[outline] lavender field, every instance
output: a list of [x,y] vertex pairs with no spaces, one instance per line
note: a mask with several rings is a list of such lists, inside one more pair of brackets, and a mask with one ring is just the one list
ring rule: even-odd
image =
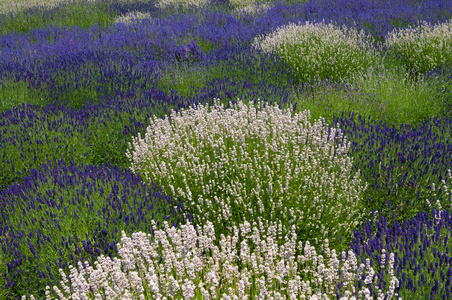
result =
[[0,299],[351,299],[452,299],[452,218],[449,211],[452,207],[452,0],[264,0],[76,0],[0,0]]

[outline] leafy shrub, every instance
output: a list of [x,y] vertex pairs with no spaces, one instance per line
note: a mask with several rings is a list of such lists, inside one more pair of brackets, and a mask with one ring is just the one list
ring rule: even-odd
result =
[[143,139],[139,133],[129,146],[133,149],[125,154],[131,162],[131,172],[139,172],[145,182],[152,181],[162,186],[165,193],[178,197],[188,205],[187,212],[196,214],[195,220],[204,224],[208,221],[213,223],[218,234],[232,234],[232,227],[244,221],[259,218],[279,224],[284,235],[293,224],[297,224],[297,234],[303,239],[318,242],[327,238],[336,246],[341,236],[348,236],[361,219],[360,198],[367,185],[362,184],[358,173],[351,172],[353,161],[347,156],[348,144],[338,129],[326,127],[322,119],[311,124],[308,110],[291,117],[290,112],[283,112],[277,107],[268,107],[258,112],[253,108],[247,107],[240,101],[234,109],[212,108],[211,113],[202,105],[177,114],[171,111],[172,124],[166,119],[153,118]]
[[406,66],[411,75],[419,75],[452,62],[452,19],[444,23],[432,26],[431,24],[425,21],[418,21],[418,26],[413,28],[411,25],[407,28],[394,30],[387,35],[383,45],[389,54],[398,57],[402,63]]
[[312,82],[319,78],[322,80],[330,78],[336,81],[341,78],[345,79],[352,74],[365,72],[371,66],[375,65],[380,62],[380,58],[372,46],[373,40],[373,36],[366,36],[362,30],[359,33],[356,29],[347,27],[339,28],[331,24],[317,23],[311,23],[308,20],[304,25],[301,21],[298,24],[290,23],[281,27],[266,36],[259,36],[254,40],[253,47],[261,50],[265,52],[274,52],[281,56],[282,59],[297,69],[294,76],[302,82]]

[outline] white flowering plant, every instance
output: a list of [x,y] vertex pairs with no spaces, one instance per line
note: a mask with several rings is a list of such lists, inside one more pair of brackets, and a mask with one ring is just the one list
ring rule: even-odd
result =
[[[70,283],[65,273],[60,269],[63,279],[61,283],[62,291],[54,285],[53,290],[60,299],[154,299],[158,300],[169,299],[244,299],[334,299],[338,282],[342,284],[341,292],[344,296],[340,300],[357,299],[371,299],[369,287],[374,286],[378,292],[379,299],[391,299],[399,282],[394,275],[394,252],[389,255],[389,263],[385,264],[386,256],[384,248],[382,252],[381,269],[388,270],[390,284],[386,296],[377,286],[375,273],[368,258],[365,264],[359,265],[353,251],[348,251],[348,258],[343,251],[339,260],[335,250],[330,250],[327,238],[322,246],[323,255],[318,254],[308,241],[304,244],[298,240],[294,224],[284,245],[278,247],[273,237],[278,226],[264,227],[259,219],[259,227],[250,225],[247,221],[234,228],[234,236],[222,236],[218,248],[213,224],[209,222],[205,227],[196,229],[192,224],[183,225],[178,229],[170,227],[165,220],[165,230],[155,230],[155,221],[151,220],[154,236],[140,232],[133,233],[130,239],[122,230],[122,245],[118,243],[120,259],[100,256],[93,267],[88,264],[78,263],[78,270],[71,266]],[[355,287],[357,279],[363,276],[365,285],[358,291]],[[246,238],[241,244],[241,251],[237,250],[239,234]],[[250,253],[248,243],[253,243],[258,251]],[[46,299],[51,300],[50,287],[46,286]],[[305,255],[294,256],[297,249]]]
[[127,25],[136,24],[140,23],[142,19],[147,19],[152,20],[150,13],[145,13],[138,11],[131,11],[126,14],[118,16],[115,18],[114,23],[123,23]]
[[271,6],[264,2],[255,2],[253,1],[247,5],[240,5],[236,6],[234,10],[232,11],[232,15],[236,16],[236,17],[240,18],[246,15],[250,15],[254,17],[258,16],[257,15],[265,13],[270,7]]
[[331,79],[335,81],[344,80],[353,74],[365,72],[369,67],[377,65],[381,63],[382,59],[380,55],[373,46],[374,38],[370,35],[365,35],[364,30],[358,31],[354,28],[347,28],[346,26],[338,27],[332,24],[318,23],[308,21],[305,23],[300,22],[297,24],[291,23],[282,26],[267,35],[263,35],[256,37],[253,43],[253,48],[268,53],[275,53],[281,57],[289,66],[293,67],[295,71],[294,78],[298,78],[302,82],[308,82],[312,83],[316,80],[320,80]]
[[434,69],[452,63],[452,19],[441,24],[433,25],[425,21],[418,21],[418,26],[400,29],[396,28],[392,32],[388,33],[383,44],[387,57],[397,57],[407,69],[412,77],[421,76],[426,72]]
[[168,118],[160,119],[153,117],[143,139],[140,134],[132,142],[126,154],[131,163],[130,168],[134,173],[139,173],[145,183],[153,182],[163,187],[163,192],[185,202],[188,213],[194,215],[195,224],[213,223],[218,236],[232,234],[232,228],[246,219],[254,220],[261,217],[265,220],[279,224],[280,239],[286,235],[292,224],[297,224],[297,234],[304,240],[310,240],[316,245],[327,238],[336,246],[340,246],[340,237],[348,238],[364,216],[361,198],[368,184],[361,182],[359,171],[352,172],[353,160],[347,155],[349,144],[338,128],[329,128],[322,119],[310,124],[309,110],[292,115],[289,111],[283,111],[276,106],[263,108],[259,100],[256,107],[247,106],[241,101],[227,109],[220,108],[219,100],[213,99],[218,104],[210,110],[202,105],[177,113],[173,110],[171,114],[171,124]]
[[172,5],[175,7],[181,6],[185,8],[191,7],[195,7],[199,8],[206,7],[210,2],[210,0],[158,0],[156,4],[157,7],[162,8],[160,9],[166,8]]

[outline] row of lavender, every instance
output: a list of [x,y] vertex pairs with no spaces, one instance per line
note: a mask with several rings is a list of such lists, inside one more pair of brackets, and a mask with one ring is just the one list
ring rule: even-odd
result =
[[[145,21],[131,31],[122,23],[109,30],[93,29],[86,31],[70,29],[64,30],[53,28],[36,31],[29,36],[4,35],[0,42],[2,46],[1,77],[30,82],[30,88],[41,92],[44,98],[58,105],[71,92],[95,88],[100,99],[87,99],[96,104],[89,106],[75,105],[75,109],[57,105],[41,109],[28,105],[6,111],[1,115],[3,163],[2,174],[2,220],[0,236],[5,237],[2,247],[7,263],[2,265],[10,297],[31,293],[43,295],[44,285],[58,285],[61,279],[54,266],[68,272],[68,265],[87,260],[92,264],[100,254],[116,257],[119,232],[153,232],[147,220],[167,221],[177,226],[186,215],[184,204],[159,192],[158,186],[145,187],[138,178],[128,172],[129,163],[125,154],[132,137],[139,132],[143,135],[149,119],[154,115],[163,116],[172,108],[181,109],[197,103],[212,103],[213,96],[223,99],[265,99],[269,102],[288,106],[290,91],[283,87],[297,84],[287,73],[287,67],[277,58],[270,55],[257,67],[255,54],[247,51],[252,37],[268,32],[289,21],[330,19],[341,22],[356,21],[358,26],[372,27],[376,37],[381,37],[395,25],[385,19],[372,17],[367,3],[358,3],[346,10],[347,6],[336,2],[333,10],[323,2],[286,7],[278,4],[263,16],[242,21],[217,13],[206,14],[205,20],[200,21],[194,16]],[[372,186],[365,194],[369,207],[400,222],[427,208],[415,204],[427,198],[436,201],[430,188],[434,182],[439,186],[451,164],[449,136],[451,131],[449,118],[429,120],[415,129],[408,126],[394,127],[367,123],[359,118],[343,117],[335,119],[352,143],[350,154],[355,158],[355,167]],[[375,238],[371,238],[371,228],[356,233],[350,247],[350,236],[342,249],[351,247],[364,263],[367,257],[381,264],[381,248],[394,253],[394,245],[400,248],[396,263],[396,273],[401,285],[396,291],[409,297],[409,291],[423,289],[426,295],[450,295],[450,278],[447,239],[440,240],[440,228],[450,226],[446,212],[432,236],[421,234],[423,249],[417,262],[417,249],[406,240],[416,241],[424,223],[432,225],[422,213],[401,228],[386,226],[383,217]],[[248,70],[245,78],[217,79],[190,97],[167,93],[156,87],[160,70],[167,63],[185,59],[192,63],[214,64],[221,60],[235,61]],[[402,6],[407,19],[398,21],[410,23],[419,18],[435,22],[446,9],[439,1],[423,3],[422,8],[406,4],[385,12],[384,17],[398,15]],[[174,43],[188,34],[199,37],[199,41],[192,40],[185,45]],[[451,200],[438,197],[444,208]],[[56,36],[56,43],[48,42],[52,31]],[[394,242],[398,235],[406,243],[398,245]],[[138,53],[123,50],[133,45]],[[218,49],[208,53],[210,45],[217,45]],[[444,247],[439,252],[432,242]],[[271,83],[261,78],[276,78]],[[111,9],[129,9],[125,5]],[[95,66],[86,70],[87,62]],[[423,253],[430,255],[427,263]],[[436,5],[437,9],[423,10]],[[97,78],[92,70],[98,70]],[[281,67],[270,68],[270,64]]]

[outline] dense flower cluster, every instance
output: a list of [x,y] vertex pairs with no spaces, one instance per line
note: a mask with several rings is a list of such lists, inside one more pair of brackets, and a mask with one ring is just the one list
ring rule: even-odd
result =
[[115,23],[135,24],[140,22],[140,20],[147,18],[147,19],[151,19],[151,17],[150,13],[143,13],[139,11],[132,11],[134,12],[129,12],[128,14],[120,16],[115,19]]
[[433,25],[425,21],[419,22],[418,26],[401,29],[395,30],[388,34],[383,45],[388,52],[398,54],[407,68],[420,74],[430,71],[439,66],[452,62],[452,19],[441,24]]
[[296,24],[292,23],[281,27],[266,36],[258,36],[252,46],[267,52],[276,51],[285,61],[296,69],[296,76],[300,77],[302,82],[310,82],[317,78],[324,79],[330,77],[336,80],[341,78],[345,79],[353,73],[361,73],[367,70],[370,66],[375,65],[378,59],[376,51],[373,47],[373,37],[364,35],[364,31],[359,32],[354,28],[338,28],[330,24],[318,23],[307,21]]
[[[265,106],[259,102],[257,108],[244,105],[241,100],[230,109],[223,110],[218,104],[209,109],[201,105],[178,114],[171,112],[171,121],[154,118],[144,137],[133,138],[133,150],[128,152],[132,172],[140,172],[145,182],[155,182],[162,186],[166,193],[182,199],[192,208],[187,211],[197,215],[194,219],[204,223],[208,220],[214,223],[216,228],[222,227],[231,230],[233,223],[239,223],[245,218],[254,219],[262,215],[267,221],[285,223],[295,222],[303,239],[320,240],[327,238],[338,240],[338,235],[347,236],[364,216],[358,208],[366,187],[359,178],[359,172],[351,172],[353,161],[347,156],[348,143],[339,130],[324,125],[324,119],[311,124],[309,110],[293,115],[288,111],[281,111],[278,107]],[[288,232],[285,228],[282,235]]]
[[[10,13],[15,14],[18,12],[34,7],[38,7],[43,5],[42,0],[8,0],[0,2],[0,13],[5,14]],[[46,1],[45,6],[47,9],[55,7],[61,5],[68,0],[52,0],[50,1]],[[89,2],[93,2],[97,0],[83,0]]]
[[[215,230],[213,224],[209,223],[197,232],[191,224],[183,225],[177,230],[165,223],[165,230],[154,230],[155,239],[141,232],[134,233],[130,239],[123,231],[122,246],[118,244],[120,258],[110,259],[100,255],[95,269],[88,264],[78,263],[79,269],[71,268],[71,288],[65,274],[62,286],[66,295],[72,295],[72,299],[102,298],[109,299],[164,299],[182,296],[186,299],[192,299],[197,294],[208,300],[222,296],[222,299],[248,299],[252,292],[256,298],[275,299],[330,299],[338,282],[346,288],[342,300],[355,299],[353,295],[356,291],[359,299],[371,299],[368,287],[375,286],[377,278],[368,258],[365,264],[358,265],[356,258],[352,251],[341,253],[342,259],[338,259],[336,251],[329,249],[328,238],[322,246],[323,255],[317,255],[315,248],[307,241],[304,245],[297,238],[294,224],[290,233],[286,238],[286,243],[279,248],[272,237],[277,230],[276,226],[264,227],[262,223],[251,225],[247,222],[236,227],[234,236],[222,236],[219,248],[215,244]],[[394,253],[390,253],[388,262],[385,262],[386,254],[383,248],[382,253],[381,269],[385,269],[386,265],[391,276],[389,289],[386,296],[378,289],[379,297],[391,298],[399,282],[394,276]],[[366,285],[357,292],[353,283],[362,276]],[[253,243],[260,250],[250,253],[247,243]],[[240,243],[242,249],[236,250],[239,234],[247,239]],[[67,299],[59,288],[53,287],[60,299]],[[46,286],[47,299],[50,299],[50,287]],[[305,255],[295,256],[296,249]],[[161,263],[155,262],[161,254]]]

